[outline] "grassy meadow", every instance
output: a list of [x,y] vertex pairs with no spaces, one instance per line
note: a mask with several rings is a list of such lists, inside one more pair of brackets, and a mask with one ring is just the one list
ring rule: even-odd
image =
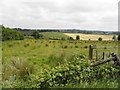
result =
[[[96,61],[95,54],[96,50],[94,50],[94,56],[93,60],[89,60],[88,56],[89,54],[89,45],[93,45],[97,47],[99,60],[103,59],[102,58],[102,53],[105,52],[105,58],[108,58],[108,54],[114,52],[114,53],[118,53],[118,45],[120,42],[115,41],[111,40],[111,36],[100,36],[104,39],[108,41],[96,41],[100,35],[88,35],[80,34],[80,38],[83,40],[49,40],[49,38],[58,38],[62,37],[63,38],[67,38],[70,36],[75,37],[76,34],[72,35],[74,34],[52,33],[44,32],[43,35],[46,39],[36,39],[38,40],[32,39],[18,40],[4,41],[2,44],[2,53],[3,73],[3,87],[11,88],[18,87],[34,87],[36,88],[49,86],[52,87],[63,87],[72,88],[72,86],[76,88],[76,87],[83,88],[91,88],[89,87],[96,88],[109,88],[107,87],[115,88],[113,87],[118,88],[118,80],[116,79],[117,75],[115,78],[110,79],[110,81],[108,81],[108,77],[106,69],[111,70],[115,69],[116,70],[120,70],[115,68],[111,69],[112,63],[106,64],[108,65],[103,65],[103,67],[99,68],[99,72],[104,74],[101,74],[106,77],[105,82],[104,80],[100,81],[101,79],[97,82],[96,80],[99,77],[96,70],[92,69],[84,69],[89,71],[89,74],[86,70],[86,73],[82,72],[81,70],[92,63]],[[83,76],[90,76],[89,79],[86,77]],[[63,80],[65,77],[66,79],[67,80]],[[90,38],[92,40],[87,40]],[[95,78],[95,82],[93,79]],[[93,80],[94,82],[90,82]],[[82,74],[79,73],[81,72]],[[43,85],[45,84],[46,86]]]

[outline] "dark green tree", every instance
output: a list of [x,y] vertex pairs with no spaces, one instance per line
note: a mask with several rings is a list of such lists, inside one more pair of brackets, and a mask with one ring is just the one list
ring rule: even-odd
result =
[[68,40],[74,40],[73,37],[69,37]]
[[111,38],[114,40],[116,40],[116,36],[115,35]]
[[102,38],[100,37],[99,36],[98,41],[102,41]]
[[120,41],[120,35],[118,35],[118,41]]
[[76,37],[76,40],[80,40],[80,36],[78,34]]
[[32,36],[36,39],[42,38],[44,36],[41,34],[39,34],[39,31],[34,31],[32,34]]
[[23,40],[24,38],[24,34],[18,31],[8,28],[3,27],[2,30],[2,41],[11,40]]

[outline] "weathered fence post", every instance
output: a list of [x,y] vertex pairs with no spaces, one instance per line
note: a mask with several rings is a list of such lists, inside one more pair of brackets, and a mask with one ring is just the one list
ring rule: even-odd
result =
[[89,58],[90,60],[93,59],[93,49],[91,45],[89,47]]
[[110,58],[111,53],[109,51],[108,58]]
[[102,59],[104,59],[105,53],[106,52],[103,52],[103,56]]
[[120,60],[119,56],[113,53],[111,55],[112,57],[105,60],[97,61],[96,63],[89,65],[93,67],[94,67],[98,66],[102,64],[104,64],[111,61],[114,61],[114,65],[119,66],[120,66]]
[[98,60],[98,50],[96,50],[96,60]]

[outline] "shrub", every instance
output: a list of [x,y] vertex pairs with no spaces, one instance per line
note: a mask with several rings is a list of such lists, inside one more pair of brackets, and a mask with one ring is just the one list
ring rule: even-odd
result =
[[88,48],[88,46],[84,46],[84,48]]
[[55,41],[52,42],[55,43]]
[[75,46],[75,48],[78,48],[78,46]]
[[29,65],[27,61],[24,59],[24,60],[21,58],[12,58],[11,63],[10,62],[9,66],[2,66],[4,67],[3,72],[4,74],[3,79],[6,80],[4,79],[9,79],[9,78],[14,76],[14,75],[21,79],[25,80],[29,78],[29,75],[33,73],[33,69],[32,65]]
[[47,47],[50,45],[46,44],[44,45]]
[[48,42],[51,43],[51,41]]
[[99,36],[98,41],[102,41],[102,38],[100,37]]
[[74,40],[73,37],[69,37],[68,40]]
[[24,36],[26,40],[27,39],[35,39],[31,36]]
[[7,28],[4,27],[2,30],[2,41],[11,40],[23,40],[24,38],[24,34],[20,32],[13,29]]
[[67,44],[65,47],[64,45],[64,48],[68,48]]
[[104,47],[104,49],[107,49],[107,47]]
[[80,36],[78,34],[76,37],[76,40],[80,40]]
[[11,44],[7,45],[10,47],[13,47],[13,45]]
[[114,40],[116,40],[116,36],[115,35],[111,38]]
[[73,43],[76,45],[77,43],[78,42]]
[[25,46],[23,47],[27,47],[31,44],[27,43],[23,45]]
[[120,35],[118,35],[118,41],[120,41]]
[[61,40],[65,40],[64,36],[63,38],[62,36]]
[[34,31],[31,36],[32,36],[36,39],[42,38],[44,36],[41,34],[39,34],[39,31]]
[[85,59],[85,56],[81,54],[80,53],[79,57]]

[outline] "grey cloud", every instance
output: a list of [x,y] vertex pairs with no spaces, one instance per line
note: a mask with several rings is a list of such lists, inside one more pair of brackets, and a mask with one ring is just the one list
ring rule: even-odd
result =
[[[112,29],[117,29],[117,1],[119,0],[36,0],[38,1],[31,0],[26,2],[24,1],[14,2],[15,0],[11,0],[13,1],[11,4],[10,1],[7,4],[7,0],[5,0],[6,2],[4,2],[3,9],[4,12],[2,14],[3,24],[13,27],[18,27],[20,26],[26,28],[24,27],[37,28],[69,28],[69,27],[73,28],[92,29],[92,28],[97,29],[109,29],[114,30]],[[109,15],[112,14],[111,16]]]

